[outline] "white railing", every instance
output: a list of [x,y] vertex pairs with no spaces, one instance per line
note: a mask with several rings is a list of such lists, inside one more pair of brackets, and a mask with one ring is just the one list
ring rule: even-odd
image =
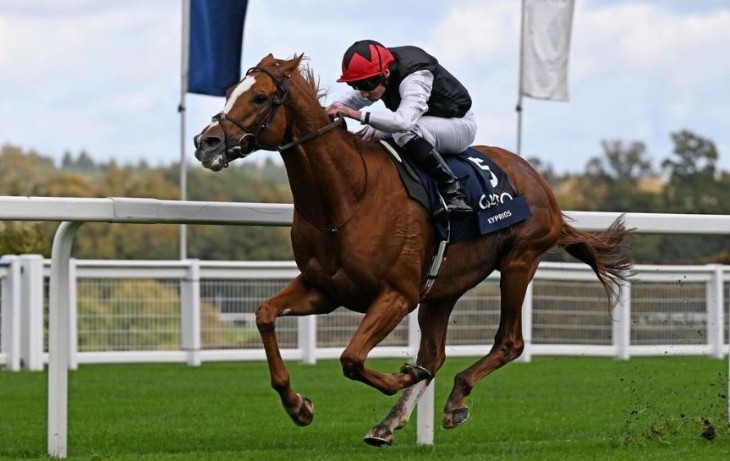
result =
[[[180,362],[198,366],[202,361],[265,360],[254,323],[254,311],[258,304],[299,274],[294,262],[252,262],[70,260],[69,368],[74,369],[81,363],[105,363]],[[542,263],[524,301],[524,335],[527,341],[522,360],[528,362],[533,355],[565,355],[612,356],[623,360],[636,355],[703,355],[721,358],[725,352],[724,287],[730,287],[730,266],[636,266],[636,272],[624,289],[624,298],[610,315],[593,272],[584,264]],[[3,315],[0,319],[7,370],[42,370],[49,357],[44,348],[44,287],[50,276],[50,262],[34,254],[0,258]],[[498,272],[471,291],[458,303],[453,315],[454,324],[447,343],[448,356],[483,356],[489,351],[499,315]],[[282,342],[283,357],[308,363],[340,356],[361,314],[339,311],[330,316],[281,319],[290,339]],[[416,316],[411,314],[399,328],[394,338],[372,352],[373,357],[414,358],[419,342]],[[564,307],[585,293],[590,294],[574,308]],[[124,334],[124,325],[132,323],[134,334]],[[234,336],[239,339],[229,341],[205,339]],[[123,292],[124,301],[114,300],[115,294]]]
[[[85,222],[211,224],[290,225],[292,216],[292,205],[232,204],[212,202],[192,202],[117,198],[87,199],[31,197],[2,197],[0,201],[0,220],[43,221],[61,221],[53,241],[49,296],[48,417],[48,454],[55,457],[67,457],[67,394],[71,322],[70,307],[73,293],[70,276],[70,255],[74,237],[79,227]],[[636,232],[669,233],[730,234],[730,216],[649,214],[645,213],[630,213],[625,215],[628,227],[636,228]],[[575,221],[574,225],[585,230],[599,230],[607,228],[620,213],[600,212],[567,212]],[[419,405],[433,406],[433,392],[427,392]]]
[[48,416],[48,452],[50,456],[63,458],[67,456],[68,382],[69,350],[71,323],[70,314],[71,294],[69,263],[74,237],[80,226],[85,222],[209,224],[290,225],[292,217],[292,206],[285,204],[261,204],[175,201],[167,200],[116,198],[97,199],[32,197],[1,197],[0,202],[0,220],[21,221],[61,221],[53,240],[49,301]]

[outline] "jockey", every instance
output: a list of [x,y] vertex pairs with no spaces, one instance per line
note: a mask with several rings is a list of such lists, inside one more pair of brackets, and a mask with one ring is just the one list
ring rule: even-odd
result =
[[[465,87],[430,55],[420,48],[409,46],[387,48],[374,40],[362,40],[354,43],[345,53],[342,62],[342,75],[337,81],[346,83],[354,89],[326,109],[331,116],[340,115],[359,121],[365,126],[359,133],[363,139],[380,138],[390,135],[398,145],[402,147],[411,160],[437,183],[438,190],[446,203],[447,209],[441,209],[437,214],[445,211],[462,214],[471,213],[472,209],[466,202],[458,181],[440,154],[455,154],[463,151],[473,143],[476,131],[476,120],[470,109],[472,102],[469,94]],[[387,109],[366,111],[360,110],[381,99]]]

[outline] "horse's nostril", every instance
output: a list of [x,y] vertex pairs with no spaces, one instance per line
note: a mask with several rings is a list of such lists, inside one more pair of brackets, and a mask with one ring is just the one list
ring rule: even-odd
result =
[[215,136],[206,136],[199,140],[199,148],[203,150],[212,150],[218,147],[222,143],[222,139]]

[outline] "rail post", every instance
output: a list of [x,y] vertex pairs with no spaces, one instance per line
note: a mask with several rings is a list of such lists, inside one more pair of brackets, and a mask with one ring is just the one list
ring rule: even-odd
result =
[[5,365],[8,370],[13,371],[20,371],[21,367],[20,354],[20,347],[22,334],[20,317],[21,303],[20,283],[21,277],[19,258],[14,255],[2,255],[3,264],[8,266],[8,276],[2,279],[2,305],[0,306],[2,319],[0,337],[2,341],[0,348],[5,355],[6,360]]
[[187,356],[187,364],[190,366],[200,366],[201,362],[200,354],[201,346],[201,318],[200,295],[200,263],[198,259],[188,259],[187,275],[181,282],[180,286],[181,308],[181,345]]
[[316,364],[317,359],[316,355],[317,329],[316,317],[313,315],[298,317],[298,333],[297,337],[298,341],[297,345],[301,353],[301,363],[307,365],[312,365]]
[[68,266],[68,292],[69,314],[69,351],[68,370],[74,370],[78,369],[78,318],[77,285],[77,266],[75,258],[70,258]]
[[22,301],[20,315],[22,336],[20,347],[21,358],[24,368],[31,371],[43,371],[44,367],[43,355],[44,335],[43,308],[44,299],[43,278],[43,259],[41,255],[28,254],[19,257],[21,272],[20,294]]
[[723,270],[722,265],[716,264],[709,264],[708,268],[711,272],[712,276],[710,281],[706,285],[707,290],[706,294],[707,312],[707,339],[711,357],[723,359],[724,338],[723,336],[724,316],[723,276]]
[[531,281],[527,287],[522,307],[522,332],[524,344],[523,352],[517,360],[518,362],[529,363],[532,357],[532,336],[533,314],[533,281]]
[[630,307],[631,299],[631,287],[630,282],[620,282],[620,289],[615,300],[616,304],[613,311],[614,316],[613,321],[612,335],[614,347],[616,348],[616,358],[620,360],[628,360],[630,356],[631,330],[631,311]]
[[53,241],[50,286],[49,313],[49,328],[48,403],[48,454],[52,457],[67,458],[68,405],[69,319],[70,315],[69,296],[69,273],[68,269],[74,236],[83,222],[73,222],[65,221],[60,224]]

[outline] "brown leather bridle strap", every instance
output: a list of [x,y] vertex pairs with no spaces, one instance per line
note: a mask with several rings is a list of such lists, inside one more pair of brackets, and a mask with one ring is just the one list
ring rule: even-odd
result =
[[[289,77],[279,78],[266,68],[260,67],[250,67],[245,75],[258,71],[266,74],[275,82],[277,89],[269,109],[262,119],[251,128],[245,126],[239,121],[221,112],[212,117],[214,121],[218,121],[224,133],[226,153],[226,158],[231,160],[244,157],[259,149],[283,152],[296,146],[310,141],[343,124],[344,118],[340,117],[335,118],[332,122],[300,138],[278,146],[271,146],[259,143],[259,135],[268,128],[278,109],[285,101],[289,93]],[[230,152],[234,156],[229,156],[228,134],[223,121],[231,123],[243,131],[244,135],[240,137],[236,146],[230,147]],[[253,138],[254,149],[245,155],[241,153],[244,139],[249,136]]]

